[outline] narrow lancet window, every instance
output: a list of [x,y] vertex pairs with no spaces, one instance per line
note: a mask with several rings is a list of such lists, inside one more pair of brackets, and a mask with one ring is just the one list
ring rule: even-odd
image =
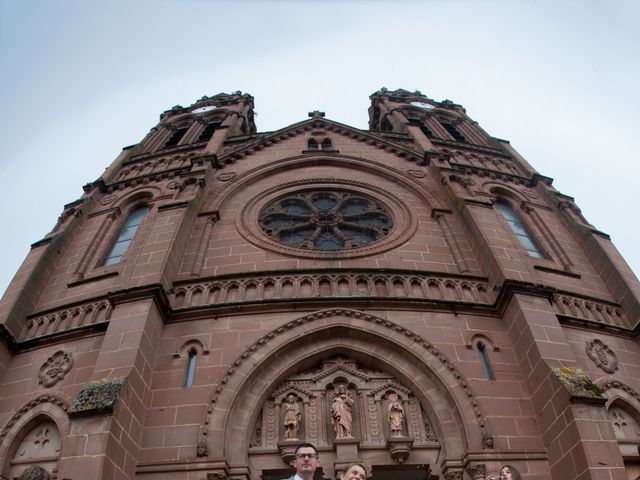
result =
[[496,206],[506,220],[514,234],[530,256],[537,258],[544,258],[544,255],[541,250],[528,231],[518,214],[507,204],[503,202],[497,202]]
[[491,367],[484,343],[478,342],[476,346],[479,353],[480,359],[482,364],[484,375],[486,379],[493,380],[494,378],[493,372]]
[[132,211],[127,218],[121,228],[119,233],[105,258],[103,264],[106,265],[111,265],[119,263],[126,252],[138,228],[142,221],[147,210],[147,207],[141,207]]
[[195,350],[191,350],[188,355],[187,366],[184,385],[185,388],[191,388],[193,385],[194,378],[196,366],[197,353]]

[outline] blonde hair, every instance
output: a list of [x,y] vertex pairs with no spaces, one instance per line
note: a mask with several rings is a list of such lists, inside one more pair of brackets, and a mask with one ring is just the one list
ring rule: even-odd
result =
[[369,477],[368,476],[367,470],[363,463],[359,462],[352,462],[346,466],[342,469],[341,470],[340,478],[346,474],[353,466],[357,466],[363,469],[364,473],[365,473],[365,477]]

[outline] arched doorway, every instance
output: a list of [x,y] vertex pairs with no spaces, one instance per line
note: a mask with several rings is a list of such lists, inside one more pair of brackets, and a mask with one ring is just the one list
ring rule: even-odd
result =
[[[474,398],[454,364],[427,341],[385,319],[346,309],[333,309],[315,313],[291,322],[257,340],[233,363],[213,393],[201,440],[207,444],[209,452],[224,456],[227,469],[239,478],[257,479],[286,468],[292,456],[296,439],[318,443],[321,463],[328,478],[333,478],[343,463],[358,460],[363,461],[382,475],[392,475],[382,467],[403,466],[413,476],[420,469],[438,476],[440,467],[456,461],[469,449],[482,449],[490,437]],[[345,395],[352,398],[352,434],[337,434],[330,412],[335,395]],[[284,420],[287,410],[300,413],[297,435],[292,435]],[[399,401],[403,414],[390,423],[389,405]]]

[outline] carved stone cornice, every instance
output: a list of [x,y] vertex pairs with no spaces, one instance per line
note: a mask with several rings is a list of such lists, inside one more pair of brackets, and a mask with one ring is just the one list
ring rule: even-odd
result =
[[471,151],[475,151],[483,153],[497,156],[505,158],[510,158],[512,157],[499,149],[468,143],[459,142],[452,140],[443,139],[437,138],[430,138],[429,140],[435,145],[442,147],[447,147],[460,150],[461,151],[467,150]]
[[568,292],[556,291],[553,296],[553,304],[558,315],[567,320],[571,319],[578,320],[582,319],[591,322],[595,322],[614,327],[629,328],[628,321],[623,314],[619,303],[582,295],[574,294]]
[[420,271],[372,269],[352,270],[346,273],[339,269],[320,269],[316,270],[297,270],[289,272],[255,272],[176,283],[169,296],[171,303],[176,311],[210,308],[222,311],[226,305],[235,307],[239,304],[262,306],[279,302],[324,302],[339,299],[343,302],[365,300],[369,302],[393,303],[402,302],[428,302],[433,308],[434,302],[440,302],[443,309],[455,305],[460,308],[490,307],[495,299],[488,282],[484,277],[461,275],[431,274]]
[[468,175],[474,175],[483,178],[490,178],[494,180],[500,180],[525,186],[532,186],[531,178],[499,170],[487,168],[471,165],[453,162],[450,159],[449,163],[454,171],[464,172]]
[[20,341],[22,342],[74,329],[76,329],[107,321],[112,310],[112,306],[105,296],[68,304],[39,312],[29,315],[20,336]]

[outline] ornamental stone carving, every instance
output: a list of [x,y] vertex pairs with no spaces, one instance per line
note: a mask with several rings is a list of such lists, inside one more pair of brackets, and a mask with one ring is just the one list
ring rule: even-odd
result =
[[289,394],[286,399],[286,401],[281,405],[284,412],[284,416],[283,425],[285,429],[284,438],[288,440],[298,439],[300,422],[302,419],[302,414],[298,402],[297,396],[293,394]]
[[403,428],[405,416],[404,409],[397,394],[391,393],[388,397],[389,402],[387,408],[390,433],[391,437],[398,437],[403,435]]
[[346,388],[346,385],[339,385],[331,403],[331,414],[336,438],[347,438],[352,437],[352,427],[353,423],[352,414],[352,409],[354,402],[353,398]]
[[198,458],[208,457],[208,449],[207,444],[203,442],[199,442],[196,447],[196,453]]
[[281,454],[297,442],[303,441],[324,445],[338,444],[345,445],[351,442],[364,442],[369,445],[388,449],[394,460],[400,463],[407,458],[413,446],[422,447],[433,444],[436,440],[425,413],[416,396],[393,376],[385,372],[368,369],[352,358],[334,357],[323,361],[314,367],[290,376],[275,388],[262,406],[252,433],[250,448],[279,448]]
[[112,413],[114,409],[124,384],[124,377],[117,378],[108,378],[92,382],[85,384],[76,397],[73,405],[68,411],[70,417],[76,417],[96,415],[107,413]]
[[40,384],[47,388],[51,387],[64,378],[71,369],[73,365],[73,361],[71,352],[58,351],[45,362],[40,369],[38,377]]
[[608,346],[598,339],[596,339],[586,342],[586,352],[588,356],[595,364],[598,367],[607,373],[611,374],[618,370],[618,362],[617,357],[613,351]]
[[25,470],[19,478],[19,480],[51,480],[51,475],[44,469],[39,466],[33,465]]
[[486,471],[485,464],[477,464],[473,463],[468,465],[466,469],[469,475],[475,480],[484,480],[486,476]]
[[461,470],[452,470],[448,471],[444,474],[445,480],[463,480],[463,476],[464,472]]

